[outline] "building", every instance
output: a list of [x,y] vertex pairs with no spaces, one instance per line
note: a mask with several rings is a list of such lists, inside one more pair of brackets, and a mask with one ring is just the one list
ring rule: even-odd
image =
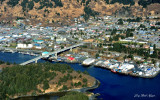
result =
[[[48,52],[46,52],[46,51],[42,53],[42,56],[44,56],[50,53]],[[47,55],[46,57],[48,57]]]
[[20,48],[24,49],[28,49],[33,47],[33,44],[17,44],[17,45],[16,49]]
[[71,57],[68,57],[67,60],[72,61],[70,62],[75,61],[75,58]]
[[36,43],[40,43],[40,44],[44,43],[44,40],[32,40]]

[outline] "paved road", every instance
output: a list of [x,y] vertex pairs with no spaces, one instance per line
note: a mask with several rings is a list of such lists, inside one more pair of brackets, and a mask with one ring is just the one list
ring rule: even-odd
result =
[[40,59],[44,57],[47,57],[51,55],[56,54],[60,52],[66,51],[66,50],[70,49],[83,45],[85,43],[81,43],[74,45],[66,48],[55,51],[45,55],[41,56],[35,58],[20,64],[21,65],[25,65],[31,63]]

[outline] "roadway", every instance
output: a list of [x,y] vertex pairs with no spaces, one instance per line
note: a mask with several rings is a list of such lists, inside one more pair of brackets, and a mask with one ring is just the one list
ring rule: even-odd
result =
[[35,61],[37,61],[42,58],[44,57],[48,57],[48,56],[62,52],[67,50],[70,49],[83,45],[85,43],[81,43],[74,45],[66,48],[55,51],[42,56],[40,56],[25,62],[20,64],[21,65],[25,65],[31,63]]

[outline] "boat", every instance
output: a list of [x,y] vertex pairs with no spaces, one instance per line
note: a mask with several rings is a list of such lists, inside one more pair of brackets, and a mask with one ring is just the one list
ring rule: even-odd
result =
[[27,52],[24,52],[24,55],[29,55],[31,53]]
[[3,51],[6,53],[12,53],[12,51],[8,50]]
[[96,67],[101,67],[103,62],[104,61],[99,60],[101,61],[97,61],[94,65]]
[[35,54],[34,53],[30,53],[31,56],[35,56]]
[[21,54],[25,54],[25,52],[21,52]]
[[57,62],[62,62],[62,59],[61,58],[57,58]]
[[95,61],[95,59],[93,58],[89,58],[85,60],[82,62],[83,67],[84,66],[88,66],[92,65]]
[[118,72],[114,69],[111,69],[111,72],[116,73]]

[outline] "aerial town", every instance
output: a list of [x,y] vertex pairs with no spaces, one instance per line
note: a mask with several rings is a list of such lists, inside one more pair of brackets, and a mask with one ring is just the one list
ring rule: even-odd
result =
[[8,26],[1,23],[0,30],[0,50],[3,52],[8,52],[12,53],[16,52],[24,54],[27,54],[35,56],[46,55],[51,52],[58,51],[79,43],[85,43],[77,48],[70,49],[69,51],[58,53],[52,56],[47,56],[42,58],[49,61],[73,63],[79,63],[85,66],[93,66],[111,70],[111,72],[116,73],[134,76],[146,78],[152,78],[159,74],[160,69],[159,65],[160,53],[160,26],[159,17],[156,16],[152,17],[134,17],[136,18],[120,17],[107,16],[101,17],[92,17],[85,23],[83,16],[80,17],[74,19],[74,23],[70,26],[54,27],[43,27],[40,23],[34,26],[32,25],[24,25],[24,20],[20,19],[14,21],[15,26]]
[[144,100],[160,100],[160,84],[159,86],[160,80],[160,0],[0,0],[0,100],[135,100],[139,99]]

